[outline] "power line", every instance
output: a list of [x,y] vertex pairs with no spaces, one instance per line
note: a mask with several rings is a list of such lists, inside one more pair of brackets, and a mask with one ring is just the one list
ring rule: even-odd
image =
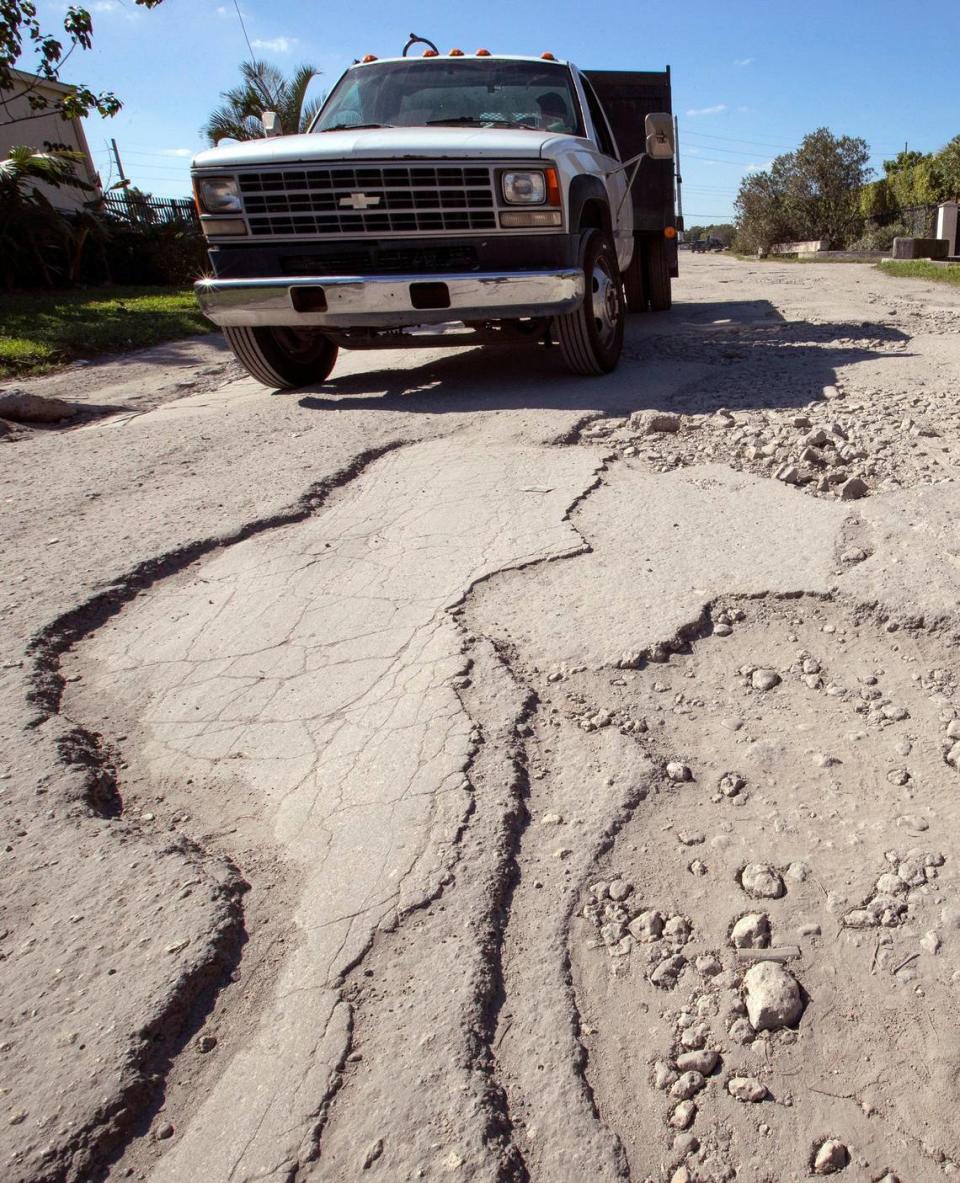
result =
[[233,0],[234,5],[243,34],[245,40],[251,57],[251,61],[256,60],[255,54],[247,32],[238,0]]

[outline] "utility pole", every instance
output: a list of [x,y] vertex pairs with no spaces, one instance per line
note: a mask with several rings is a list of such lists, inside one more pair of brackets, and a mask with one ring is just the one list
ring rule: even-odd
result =
[[127,179],[124,171],[117,144],[116,138],[111,138],[110,142],[114,158],[121,181],[126,183]]
[[677,220],[681,229],[683,226],[682,197],[682,179],[680,169],[680,159],[679,130],[678,117],[674,115],[674,134],[676,191],[677,207]]

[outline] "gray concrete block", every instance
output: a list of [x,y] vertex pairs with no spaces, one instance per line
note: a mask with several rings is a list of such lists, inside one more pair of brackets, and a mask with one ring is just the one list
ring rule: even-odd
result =
[[897,237],[893,239],[892,255],[894,259],[908,260],[915,259],[944,259],[948,257],[949,251],[949,241],[942,239],[903,237]]

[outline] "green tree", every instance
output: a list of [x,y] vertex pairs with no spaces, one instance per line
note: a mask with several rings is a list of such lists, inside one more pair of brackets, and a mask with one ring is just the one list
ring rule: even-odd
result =
[[65,256],[70,252],[73,234],[72,227],[37,187],[39,182],[58,189],[65,186],[88,191],[93,187],[77,176],[73,165],[83,157],[79,153],[61,151],[42,153],[25,146],[11,148],[8,157],[0,162],[0,250],[6,287],[12,286],[14,276],[29,267],[37,272],[47,287],[53,286],[54,254]]
[[278,112],[282,130],[286,134],[306,131],[320,107],[321,99],[307,101],[307,93],[311,83],[321,72],[316,67],[306,64],[297,67],[289,78],[278,68],[260,60],[241,63],[240,69],[243,81],[240,86],[222,93],[223,104],[212,112],[201,130],[213,146],[223,139],[249,140],[262,137],[264,133],[260,119],[265,110]]
[[745,250],[767,249],[778,241],[824,239],[829,248],[841,248],[862,230],[861,193],[870,176],[868,166],[869,150],[865,140],[849,137],[836,137],[825,127],[805,136],[797,151],[775,158],[769,170],[748,175],[742,183],[735,203],[738,245]]
[[933,167],[940,183],[940,200],[960,200],[960,136],[956,136],[942,149],[934,156]]
[[[24,51],[25,45],[33,48],[39,58],[34,70],[40,77],[58,81],[61,66],[77,48],[90,49],[93,36],[93,22],[89,11],[83,7],[68,4],[62,23],[62,33],[52,31],[41,22],[34,0],[0,0],[0,93],[11,88],[11,70]],[[28,95],[33,114],[14,119],[0,120],[0,126],[22,122],[52,109],[67,119],[80,118],[94,109],[103,116],[114,116],[122,107],[121,101],[111,92],[95,93],[83,84],[76,86],[71,94],[54,101],[36,91]],[[150,9],[158,6],[163,0],[134,0],[136,5]]]

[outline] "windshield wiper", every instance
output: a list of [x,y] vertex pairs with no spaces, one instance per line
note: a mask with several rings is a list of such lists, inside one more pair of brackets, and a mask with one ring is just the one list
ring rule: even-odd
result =
[[372,123],[352,124],[342,123],[321,129],[322,132],[329,132],[343,130],[375,129],[392,127],[396,125],[377,123]]
[[426,121],[426,126],[450,125],[467,125],[489,127],[502,127],[532,130],[541,130],[529,124],[506,120],[490,119],[483,119],[466,116]]

